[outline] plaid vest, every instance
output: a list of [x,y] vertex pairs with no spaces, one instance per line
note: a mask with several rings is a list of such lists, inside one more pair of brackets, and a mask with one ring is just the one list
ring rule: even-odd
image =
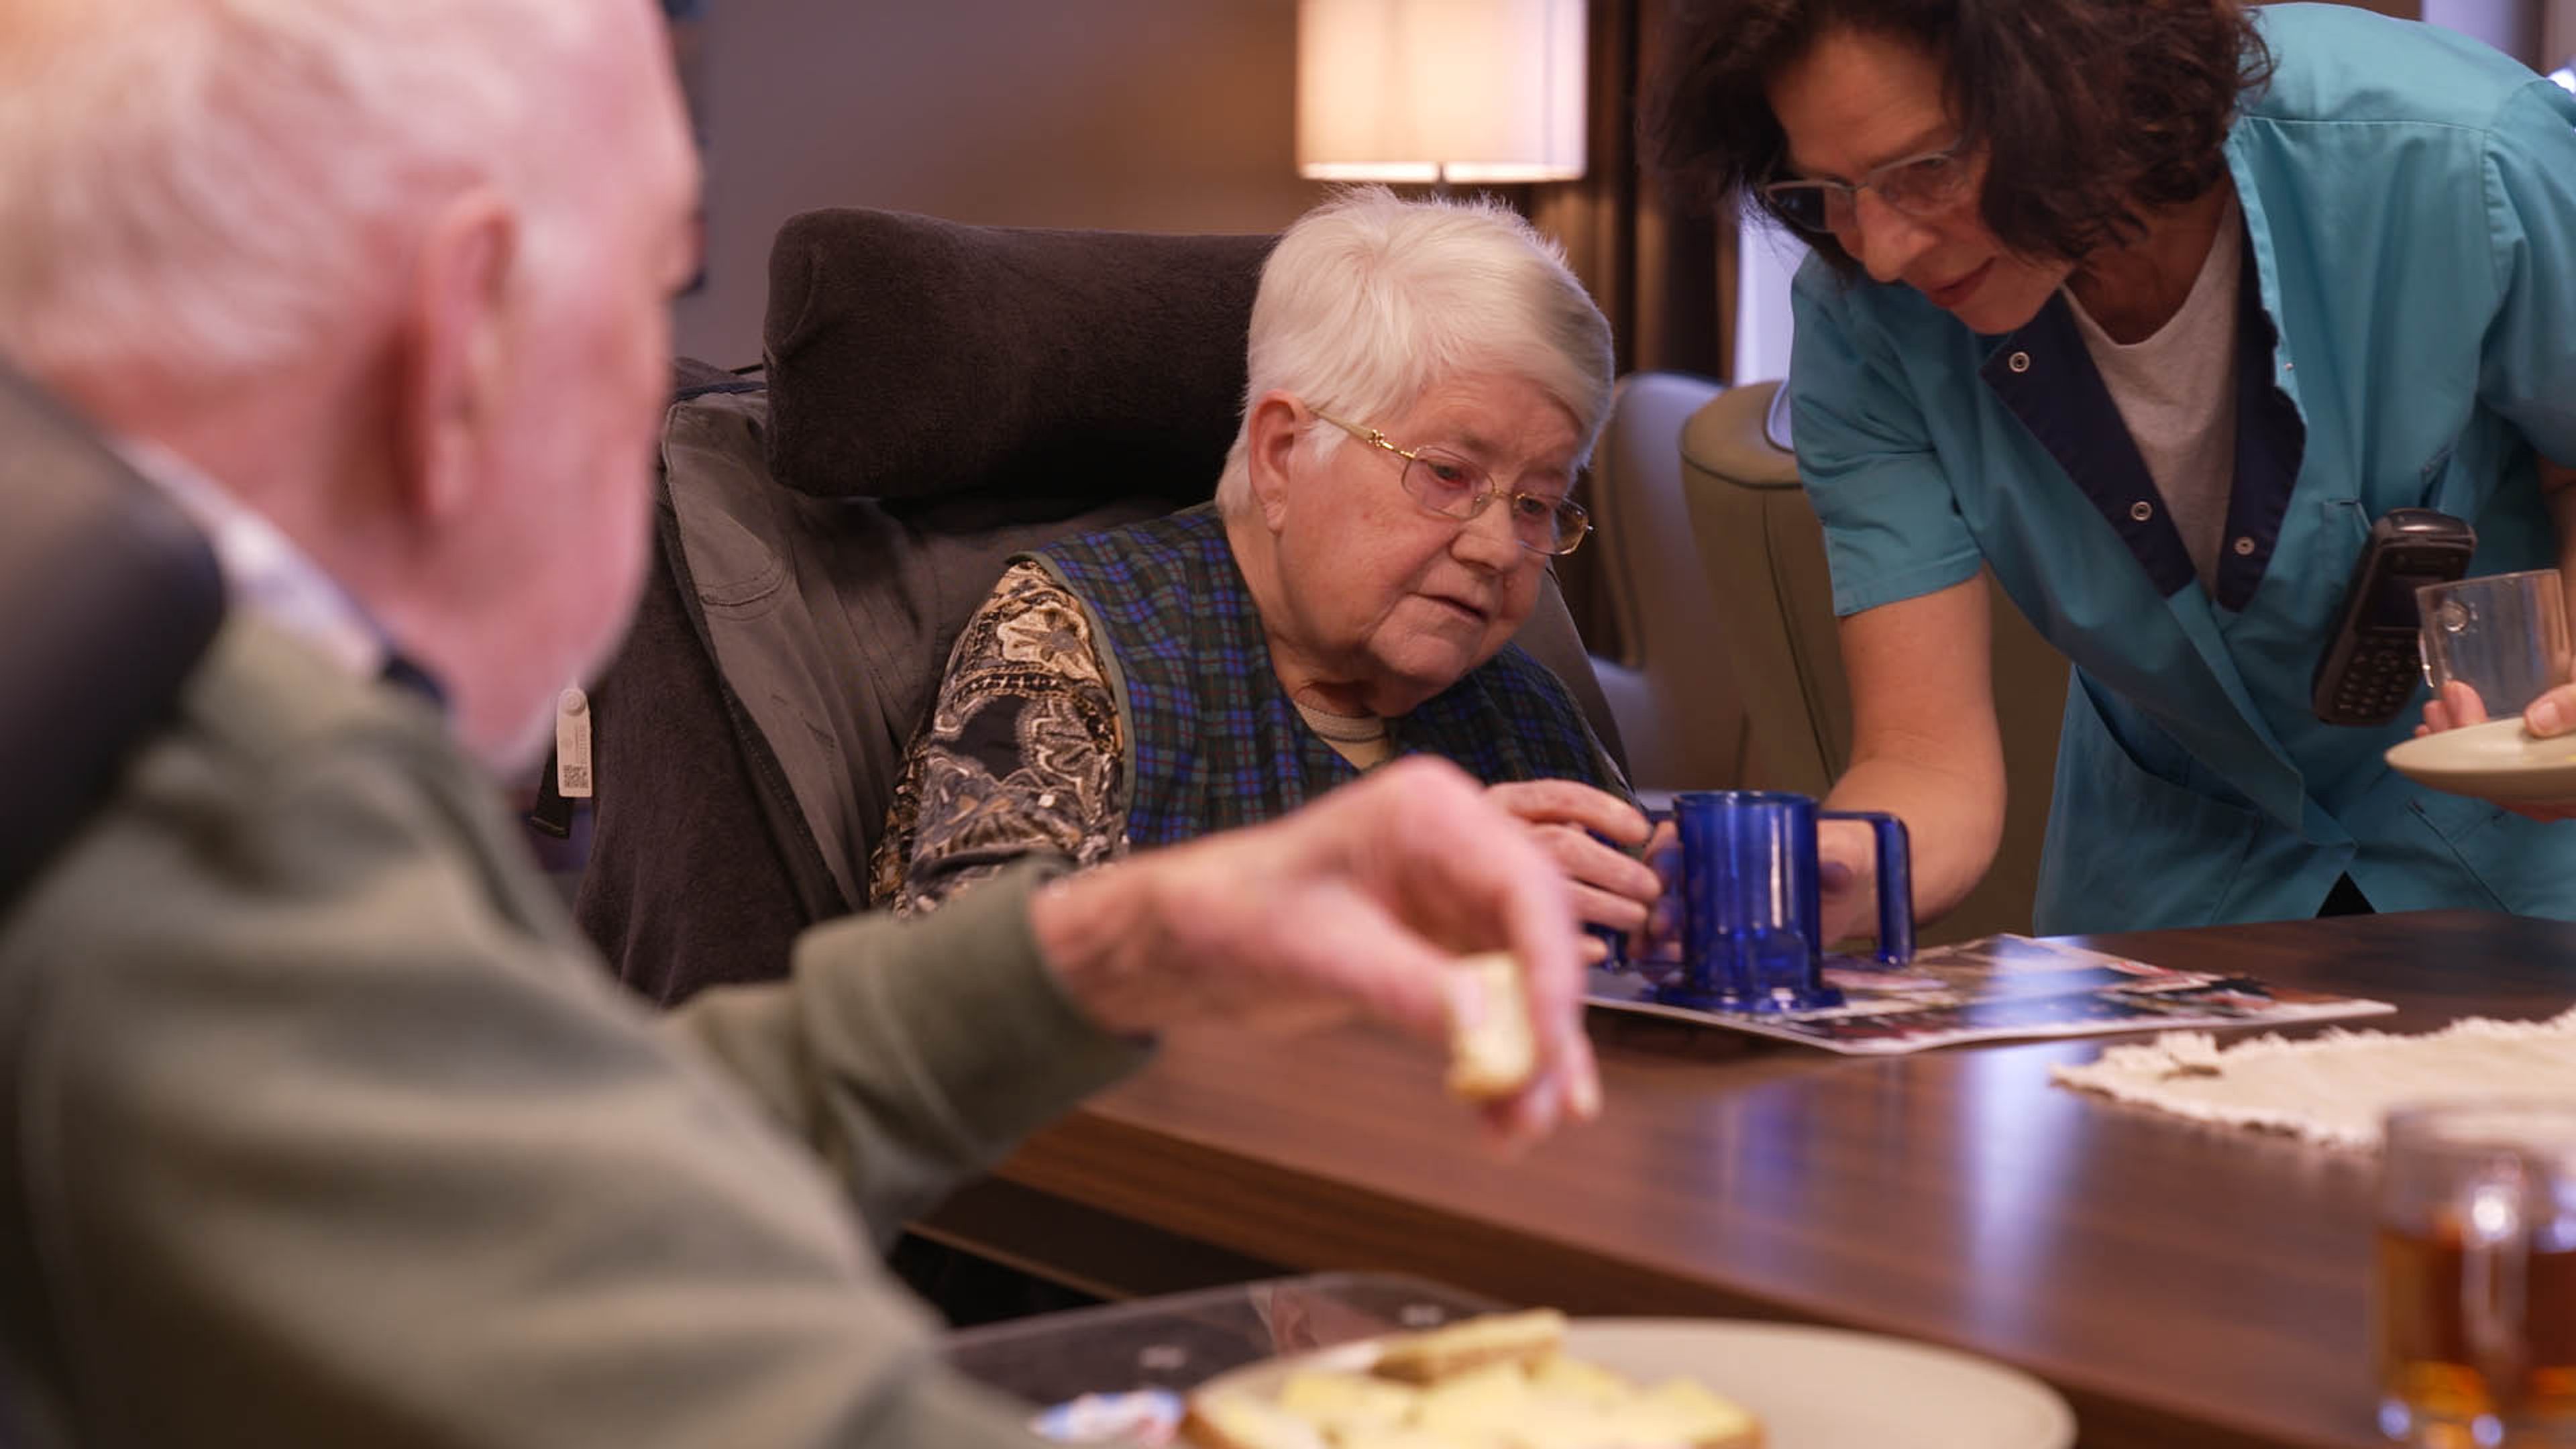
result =
[[[1108,664],[1127,745],[1122,784],[1127,797],[1126,843],[1141,850],[1282,816],[1360,772],[1305,725],[1273,670],[1259,614],[1233,558],[1215,505],[1203,504],[1171,515],[1055,543],[1030,554],[1082,601]],[[1488,783],[1538,778],[1569,778],[1629,796],[1572,699],[1553,674],[1514,644],[1408,714],[1388,722],[1395,753],[1443,756]]]

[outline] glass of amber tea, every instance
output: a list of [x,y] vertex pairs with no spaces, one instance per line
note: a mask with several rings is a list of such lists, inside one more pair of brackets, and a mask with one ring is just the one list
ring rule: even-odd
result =
[[2382,1433],[2392,1442],[2434,1449],[2523,1449],[2576,1445],[2576,1101],[2429,1105],[2392,1111],[2385,1124],[2373,1310]]

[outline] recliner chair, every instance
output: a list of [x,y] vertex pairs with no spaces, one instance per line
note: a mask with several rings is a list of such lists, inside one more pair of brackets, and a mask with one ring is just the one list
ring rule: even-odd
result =
[[[1783,395],[1779,382],[1742,385],[1716,396],[1693,413],[1680,436],[1692,528],[1727,627],[1750,721],[1751,784],[1821,796],[1851,762],[1851,699],[1843,668],[1821,528],[1802,488],[1773,404]],[[1995,686],[2009,797],[2003,838],[1988,876],[1955,910],[1919,935],[1925,945],[2030,929],[2040,854],[2050,802],[2068,665],[1998,588],[1991,588]]]
[[[773,248],[763,382],[697,371],[665,422],[658,560],[629,640],[593,692],[596,823],[575,909],[623,980],[654,1000],[675,1001],[709,984],[778,975],[804,925],[864,907],[868,865],[910,733],[923,716],[957,634],[1016,549],[1205,499],[1236,429],[1251,299],[1271,239],[992,228],[854,209],[807,214],[783,228]],[[1620,734],[1552,582],[1518,641],[1562,677],[1615,757]]]
[[0,631],[0,793],[8,823],[0,832],[0,914],[108,796],[129,756],[169,717],[180,689],[225,615],[223,585],[213,554],[197,528],[161,490],[136,474],[85,423],[18,374],[0,366],[0,497],[7,500],[7,525],[0,529],[0,603],[11,623]]

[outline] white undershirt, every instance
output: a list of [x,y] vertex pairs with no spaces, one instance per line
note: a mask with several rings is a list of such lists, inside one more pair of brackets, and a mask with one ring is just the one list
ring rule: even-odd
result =
[[2149,338],[2126,346],[2109,337],[2068,290],[2067,295],[2088,350],[2172,518],[2202,584],[2213,594],[2233,484],[2236,435],[2237,327],[2242,251],[2241,211],[2231,191],[2221,215],[2214,242],[2180,310]]

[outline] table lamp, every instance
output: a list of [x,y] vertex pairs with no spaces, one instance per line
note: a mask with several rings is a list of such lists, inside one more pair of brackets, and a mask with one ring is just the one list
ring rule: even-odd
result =
[[1415,183],[1511,184],[1578,179],[1585,169],[1585,0],[1300,0],[1298,13],[1297,162],[1301,176],[1316,180]]

